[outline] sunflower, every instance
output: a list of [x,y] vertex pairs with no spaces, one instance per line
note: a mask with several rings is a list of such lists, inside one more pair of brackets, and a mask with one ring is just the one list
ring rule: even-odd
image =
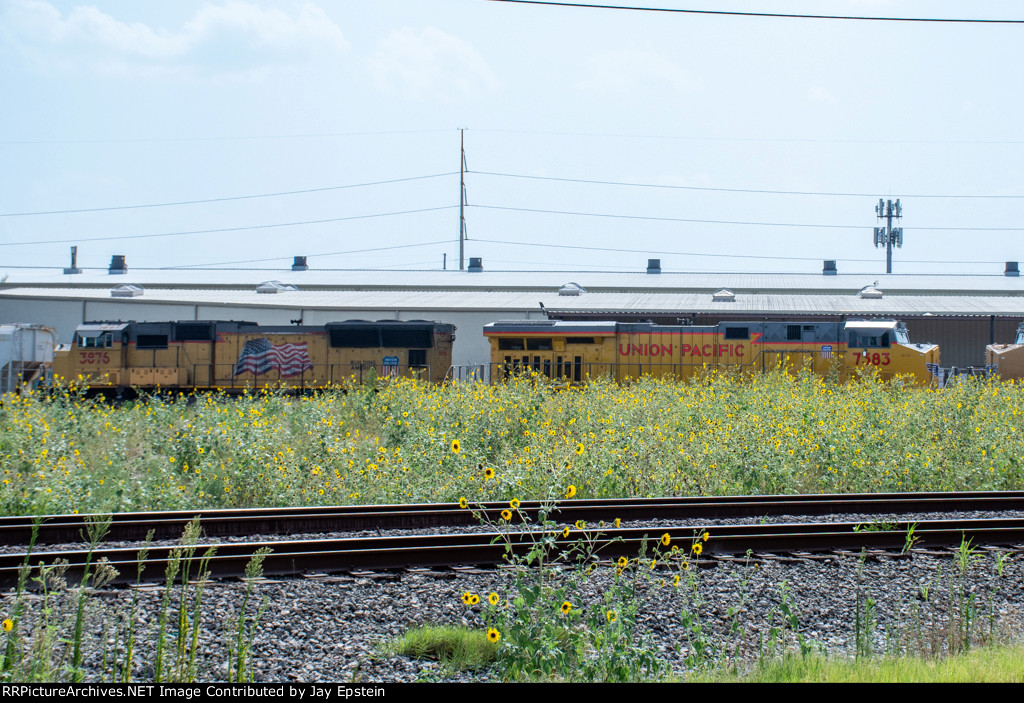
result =
[[618,528],[621,526],[621,520],[620,518],[616,518],[614,521],[614,525],[617,529]]
[[501,518],[507,522],[511,520],[512,516],[512,512],[507,509],[501,511]]
[[625,568],[628,564],[628,559],[624,556],[622,556],[618,558],[617,564],[619,568]]
[[570,533],[570,528],[567,526],[563,527],[562,536],[564,538],[568,538]]
[[568,601],[564,601],[561,606],[561,612],[566,615],[569,614],[572,608],[572,604]]
[[673,577],[672,581],[674,586],[678,586],[680,582],[681,578],[678,574]]
[[487,467],[483,473],[485,480],[493,479],[495,475],[495,471],[493,467]]
[[511,509],[516,510],[520,507],[520,501],[517,499],[513,499],[510,501],[510,505]]
[[616,621],[618,615],[613,611],[606,611],[606,618],[608,623],[612,623]]
[[451,442],[451,453],[458,454],[461,450],[461,446],[459,441],[460,440],[456,439]]
[[468,606],[473,605],[473,599],[476,598],[476,595],[472,593],[467,591],[462,595],[461,599],[464,604]]
[[2,628],[4,632],[10,632],[13,628],[14,624],[12,620],[8,618],[2,621]]
[[493,592],[488,596],[488,602],[492,605],[497,605],[500,601],[500,597],[497,593]]
[[575,523],[575,527],[580,530],[582,530],[585,528],[586,524],[585,522],[581,520],[577,520]]
[[468,502],[467,498],[463,497],[461,497],[458,502],[460,508],[465,509],[468,507]]
[[494,628],[489,628],[487,632],[487,637],[488,641],[492,643],[496,643],[499,641],[501,636],[499,631]]
[[658,563],[656,559],[653,559],[650,564],[650,569],[654,571],[657,567]]
[[585,448],[583,444],[581,443],[577,443],[576,447],[576,451],[575,449],[577,455],[582,455],[584,452]]
[[474,593],[475,594],[470,594],[470,605],[475,605],[479,603],[480,599],[478,595]]
[[692,546],[692,550],[694,554],[699,555],[702,553],[702,544],[698,542],[699,543],[694,543]]
[[669,546],[671,542],[671,538],[669,533],[664,533],[661,538],[661,542],[663,546]]
[[566,490],[566,498],[570,498],[574,497],[577,491],[576,487],[573,485],[569,485]]
[[689,561],[685,560],[681,563],[681,569],[684,571],[688,571],[690,567],[690,565]]
[[709,534],[706,530],[702,535],[702,541],[706,542],[709,538]]

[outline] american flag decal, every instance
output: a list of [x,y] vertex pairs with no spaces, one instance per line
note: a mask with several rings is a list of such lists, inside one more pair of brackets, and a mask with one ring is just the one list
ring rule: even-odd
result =
[[246,342],[234,367],[233,375],[249,372],[258,375],[276,369],[282,378],[293,377],[313,368],[305,342],[274,345],[265,337]]

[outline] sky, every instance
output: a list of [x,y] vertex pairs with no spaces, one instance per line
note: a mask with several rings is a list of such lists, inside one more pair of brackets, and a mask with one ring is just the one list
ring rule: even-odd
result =
[[[1003,273],[1004,261],[1024,261],[1024,24],[863,21],[729,16],[544,6],[480,0],[379,0],[364,2],[222,0],[173,2],[0,0],[0,275],[26,276],[25,267],[64,268],[76,244],[79,267],[106,268],[114,254],[126,255],[128,267],[287,268],[299,254],[315,269],[459,269],[460,138],[465,143],[466,257],[481,257],[486,270],[641,271],[656,257],[666,272],[705,271],[821,272],[823,259],[835,259],[840,273],[885,273],[885,250],[872,244],[878,199],[901,201],[904,244],[893,252],[894,273]],[[1024,19],[1024,5],[1012,1],[876,0],[793,1],[621,0],[634,6],[886,17]]]

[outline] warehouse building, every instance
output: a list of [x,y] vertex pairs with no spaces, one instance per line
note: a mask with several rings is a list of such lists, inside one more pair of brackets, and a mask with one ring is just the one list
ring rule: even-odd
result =
[[86,321],[244,320],[272,325],[316,325],[345,320],[430,320],[457,325],[453,362],[456,366],[486,363],[490,351],[481,331],[485,323],[503,319],[646,320],[667,324],[749,320],[831,321],[862,317],[898,318],[907,324],[912,340],[940,344],[943,366],[983,366],[985,344],[1012,341],[1024,315],[1024,285],[1016,262],[1007,262],[1004,270],[985,275],[860,274],[837,272],[834,262],[826,261],[820,274],[741,273],[663,273],[658,259],[631,272],[489,271],[479,259],[472,259],[468,271],[403,271],[315,270],[300,256],[289,270],[130,269],[123,257],[114,256],[108,270],[12,269],[0,282],[0,323],[39,323],[56,328],[60,343],[70,343],[76,325]]

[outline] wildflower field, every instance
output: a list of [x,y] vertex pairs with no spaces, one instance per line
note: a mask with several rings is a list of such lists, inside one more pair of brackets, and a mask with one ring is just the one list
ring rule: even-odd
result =
[[1024,489],[1024,389],[1016,383],[967,383],[938,391],[866,378],[843,384],[808,375],[769,374],[747,378],[712,374],[684,383],[646,378],[624,386],[598,380],[580,388],[555,387],[542,379],[526,377],[498,385],[464,383],[436,386],[402,380],[297,397],[271,391],[234,398],[216,394],[178,395],[113,403],[72,391],[3,396],[0,411],[0,505],[6,514],[18,514],[294,505],[432,502],[562,498],[571,485],[577,498],[680,495]]

